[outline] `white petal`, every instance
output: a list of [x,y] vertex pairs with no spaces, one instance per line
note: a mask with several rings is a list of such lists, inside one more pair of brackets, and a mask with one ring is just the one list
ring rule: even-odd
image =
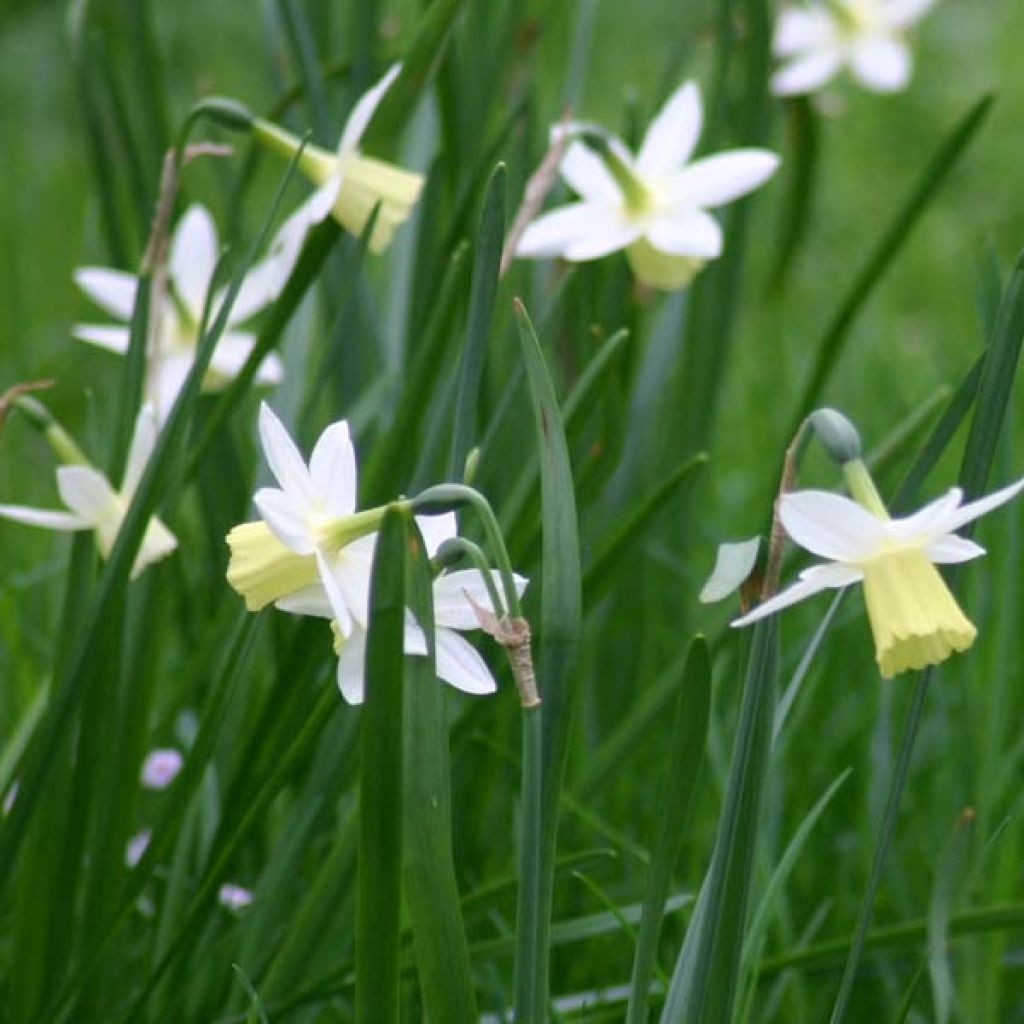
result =
[[272,386],[281,382],[284,377],[284,363],[276,353],[269,353],[259,364],[255,377],[256,386]]
[[435,632],[435,667],[438,677],[463,692],[474,694],[482,694],[493,693],[497,688],[496,682],[488,667],[474,647],[454,631],[438,627]]
[[274,601],[275,607],[282,611],[296,615],[319,617],[333,620],[333,613],[324,588],[320,583],[301,588]]
[[100,325],[76,324],[71,331],[72,336],[78,339],[119,354],[123,354],[128,351],[130,343],[130,332],[128,327],[109,327]]
[[277,488],[262,488],[254,495],[254,502],[262,517],[272,532],[289,550],[301,555],[312,554],[316,546],[310,532],[307,509],[293,500],[290,494]]
[[576,141],[568,146],[559,169],[561,175],[568,185],[584,199],[588,201],[606,204],[619,203],[621,194],[618,187],[601,158],[582,142]]
[[[486,585],[479,571],[473,569],[445,573],[434,580],[432,592],[436,626],[459,630],[469,630],[481,628],[473,604],[500,615],[495,609]],[[501,574],[498,570],[491,570],[491,578],[500,597],[504,601],[504,595]],[[517,596],[522,597],[528,582],[524,577],[514,574],[513,580]]]
[[807,490],[785,494],[781,500],[780,517],[783,525],[793,541],[818,556],[843,562],[858,563],[870,557],[886,540],[885,522],[867,511],[851,499],[825,491]]
[[981,556],[986,553],[984,548],[973,541],[955,536],[951,535],[934,540],[926,549],[927,557],[933,562],[939,564],[951,564],[965,562]]
[[431,558],[435,556],[438,550],[445,541],[455,538],[458,534],[457,518],[455,512],[449,512],[444,514],[429,516],[415,516],[417,526],[423,538],[427,556]]
[[784,608],[799,602],[826,589],[840,589],[863,579],[863,573],[854,567],[842,565],[820,565],[808,569],[801,573],[799,581],[775,596],[759,605],[750,612],[731,623],[732,627],[743,627],[768,616]]
[[626,248],[642,236],[644,227],[640,221],[633,221],[626,218],[622,210],[616,208],[598,207],[586,233],[570,242],[563,255],[566,260],[580,262],[598,259],[615,252]]
[[338,147],[338,157],[350,154],[357,150],[363,135],[383,97],[400,73],[402,65],[397,63],[392,65],[381,79],[360,97],[354,106],[344,128]]
[[886,12],[887,22],[895,28],[907,28],[923,17],[935,4],[937,0],[889,0]]
[[892,520],[887,527],[894,540],[901,541],[918,540],[922,543],[952,532],[956,527],[952,525],[954,515],[961,503],[963,494],[959,488],[953,488],[944,495],[934,500],[909,516]]
[[311,224],[316,224],[326,219],[332,212],[340,194],[344,179],[340,172],[331,177],[317,189],[306,203],[303,209]]
[[854,44],[850,57],[851,68],[855,76],[865,87],[878,92],[895,92],[905,88],[910,79],[912,62],[909,48],[899,40],[889,36],[878,35],[862,38]]
[[784,64],[773,76],[771,82],[772,93],[782,96],[807,94],[817,91],[834,77],[843,64],[843,53],[836,46],[813,51]]
[[108,268],[84,267],[74,271],[74,279],[79,288],[98,305],[117,318],[127,321],[131,321],[137,288],[137,276]]
[[135,578],[149,565],[166,557],[176,549],[178,545],[177,539],[160,519],[153,517],[148,524],[142,542],[131,571],[131,578]]
[[62,512],[16,505],[0,505],[0,518],[43,528],[61,531],[76,531],[90,528],[92,524],[81,516]]
[[658,250],[676,255],[690,256],[702,259],[715,259],[721,254],[723,247],[723,234],[720,226],[714,218],[701,210],[681,208],[663,214],[651,223],[646,232],[647,240]]
[[333,569],[325,553],[318,548],[315,553],[319,575],[332,609],[337,627],[343,637],[347,638],[352,634],[354,627],[352,615]]
[[528,225],[518,243],[516,254],[522,258],[544,258],[563,257],[570,245],[582,238],[588,237],[595,220],[606,207],[602,205],[586,202],[580,202],[557,208],[541,216]]
[[127,501],[131,500],[155,447],[158,434],[158,427],[154,407],[147,402],[140,410],[135,425],[127,457],[125,472],[121,490],[122,497]]
[[365,629],[368,623],[369,607],[369,596],[374,552],[377,538],[376,533],[357,540],[347,545],[338,552],[334,560],[334,579],[340,594],[356,625]]
[[340,650],[337,671],[337,682],[343,697],[349,704],[358,705],[363,703],[365,691],[364,680],[364,670],[366,643],[366,631],[357,628],[346,638]]
[[403,653],[409,656],[426,656],[428,652],[426,636],[411,613],[406,609],[403,640]]
[[712,208],[728,203],[758,188],[774,174],[780,164],[780,158],[770,151],[754,148],[733,150],[700,160],[673,175],[667,189],[675,201],[688,206]]
[[790,8],[782,11],[777,20],[773,41],[773,53],[776,57],[783,58],[794,56],[802,51],[819,49],[830,45],[836,40],[837,30],[833,16],[824,7],[818,6],[810,9]]
[[950,517],[948,529],[951,532],[972,521],[1016,497],[1024,488],[1024,477],[1017,482],[992,493],[980,499],[968,503],[962,506]]
[[312,482],[306,464],[283,424],[265,401],[260,406],[259,431],[265,456],[272,472],[283,490],[308,513],[311,509],[314,493]]
[[257,342],[256,336],[246,332],[225,332],[218,341],[211,359],[210,367],[214,374],[222,378],[225,383],[235,378],[246,362]]
[[152,402],[159,422],[164,423],[179,395],[194,361],[194,352],[180,352],[152,361],[149,376],[147,380],[147,394]]
[[672,94],[651,123],[645,135],[637,160],[637,166],[643,176],[661,176],[682,167],[694,152],[701,130],[702,115],[700,91],[693,81],[686,83]]
[[178,296],[185,305],[196,322],[201,319],[207,292],[216,267],[218,248],[216,230],[211,215],[205,207],[194,203],[183,215],[174,232],[169,262],[170,276]]
[[318,501],[322,502],[326,511],[333,515],[344,516],[352,514],[356,508],[357,490],[357,474],[356,459],[347,422],[342,419],[326,428],[316,443],[310,461],[309,470],[314,492]]
[[120,516],[116,494],[104,475],[92,467],[78,465],[57,467],[57,484],[62,501],[80,517],[95,526]]

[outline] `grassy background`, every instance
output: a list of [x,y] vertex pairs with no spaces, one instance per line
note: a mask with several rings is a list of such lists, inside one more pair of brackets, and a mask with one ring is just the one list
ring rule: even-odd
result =
[[[841,85],[822,101],[821,150],[811,225],[783,297],[769,293],[788,169],[752,204],[747,265],[708,468],[691,504],[638,539],[616,571],[614,587],[588,612],[569,785],[586,809],[566,816],[562,850],[615,849],[616,860],[591,869],[609,904],[628,905],[642,896],[643,859],[659,812],[660,771],[673,741],[666,720],[655,719],[597,786],[587,788],[588,771],[622,720],[651,693],[694,629],[707,630],[717,655],[710,757],[676,876],[679,890],[693,891],[706,866],[728,764],[743,647],[723,626],[732,611],[692,607],[718,542],[758,531],[809,355],[849,283],[942,138],[982,92],[996,93],[994,112],[864,309],[825,396],[859,423],[870,448],[944,385],[956,385],[982,349],[987,290],[1024,244],[1020,127],[1024,122],[1024,8],[1015,0],[943,0],[919,32],[914,83],[900,98],[877,98]],[[70,340],[69,324],[95,315],[70,281],[74,266],[109,262],[60,4],[0,12],[0,383],[54,376],[53,409],[89,443],[99,444],[112,394],[111,357]],[[981,528],[992,557],[966,574],[965,605],[982,630],[977,649],[943,668],[933,692],[876,918],[880,925],[921,919],[929,910],[958,815],[969,805],[978,813],[955,904],[981,908],[1019,900],[1020,661],[1020,513],[1014,509]],[[847,765],[855,769],[813,834],[773,912],[765,954],[784,955],[807,942],[850,934],[909,686],[877,683],[860,598],[848,602],[813,668],[774,759],[757,878],[760,885],[811,805]],[[465,82],[477,71],[503,102],[488,104],[457,82],[448,101],[461,119],[446,139],[449,159],[478,160],[514,98],[527,94],[532,119],[501,148],[510,170],[509,211],[541,150],[542,129],[575,96],[580,114],[632,132],[682,76],[711,80],[714,5],[584,3],[530,4],[493,43],[510,59],[506,73],[491,85],[465,27],[455,43]],[[223,92],[266,111],[296,71],[267,5],[183,2],[151,6],[169,121],[174,125],[198,95]],[[219,579],[218,527],[247,513],[238,496],[253,465],[251,415],[234,424],[239,483],[219,510],[211,489],[185,503],[179,524],[205,536],[160,576],[167,590],[149,736],[153,743],[181,737],[181,711],[195,707],[203,686],[188,655],[205,616],[227,615],[235,599]],[[454,760],[457,865],[465,892],[512,871],[517,717],[508,693],[490,708],[452,700],[461,714]],[[0,522],[0,742],[21,720],[52,664],[68,545],[50,535]],[[618,260],[576,274],[547,338],[563,389],[577,376],[595,323],[606,333],[630,322],[629,363],[640,376],[677,347],[686,298],[637,295]],[[637,408],[621,464],[583,507],[584,554],[593,556],[626,506],[680,461],[673,434]],[[1018,932],[958,942],[953,961],[960,1020],[1024,1020]],[[16,418],[0,434],[0,494],[6,502],[54,504],[50,456],[42,442]],[[617,927],[555,956],[555,994],[606,988],[627,981],[632,945]],[[754,1020],[823,1020],[836,986],[836,961],[762,986]],[[94,3],[90,17],[112,73],[129,93],[133,128],[144,139],[150,125],[134,89],[142,81],[126,3]],[[890,1019],[926,949],[920,936],[900,952],[870,960],[855,1005],[857,1019]],[[400,288],[384,266],[366,274],[365,311],[354,335],[412,349],[420,324],[393,311]],[[195,1007],[220,1009],[239,938],[233,920],[210,917],[200,950],[212,978],[194,988]],[[301,787],[280,795],[234,868],[251,885],[278,852]],[[326,298],[297,322],[284,342],[292,378],[280,401],[296,409],[306,350],[323,342]],[[307,5],[326,30],[316,38],[327,63],[348,57],[359,5]],[[481,480],[499,511],[512,489],[517,430],[506,429]],[[224,214],[234,181],[227,168],[203,167],[187,179],[187,194]],[[782,679],[788,680],[823,609],[818,605],[786,615]],[[502,297],[497,339],[509,335],[508,296],[522,288],[539,308],[550,279],[545,269],[517,269]],[[402,48],[415,4],[381,4],[380,59]],[[560,882],[555,916],[564,920],[607,909],[591,890],[569,877]],[[509,960],[497,955],[480,965],[481,1006],[507,1006]],[[243,204],[242,235],[255,231],[279,168],[267,164]],[[334,397],[355,396],[392,357],[383,350],[373,357],[346,356],[358,386],[342,380]],[[436,117],[421,112],[405,151],[422,168],[435,149]],[[500,353],[492,359],[483,423],[498,405],[515,360]],[[265,625],[278,670],[287,671],[298,633],[276,620]],[[995,466],[1000,484],[1020,473],[1020,426],[1012,425]],[[536,577],[537,548],[529,515],[512,532],[514,555]],[[499,902],[471,933],[479,938],[508,933],[510,908]],[[926,485],[929,497],[953,483],[958,445]],[[308,881],[329,840],[326,828],[307,849],[299,874]],[[667,930],[662,963],[669,971],[683,931],[678,915]],[[335,128],[355,93],[345,85],[330,89]],[[791,155],[780,112],[775,111],[770,145]],[[810,460],[806,480],[835,486],[824,460]],[[933,1019],[925,980],[910,1019]],[[129,217],[129,252],[138,257],[143,221]],[[318,426],[350,411],[337,402],[322,404]],[[325,1019],[347,1019],[345,999],[319,1008]],[[368,415],[359,450],[367,450],[381,428]],[[319,635],[311,650],[327,666],[327,640]],[[414,254],[408,238],[394,253],[395,266]],[[904,456],[883,478],[891,488],[907,463]],[[310,122],[301,103],[290,114],[295,128]],[[239,712],[238,734],[256,727]],[[316,964],[331,965],[330,942]]]

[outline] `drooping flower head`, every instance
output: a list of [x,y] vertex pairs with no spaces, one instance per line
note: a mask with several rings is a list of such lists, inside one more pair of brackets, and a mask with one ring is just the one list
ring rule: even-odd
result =
[[[422,190],[424,179],[422,175],[364,154],[360,149],[361,140],[380,102],[401,71],[401,65],[396,64],[357,101],[344,128],[335,153],[307,144],[298,158],[298,170],[317,186],[317,191],[300,211],[310,224],[318,223],[329,215],[333,216],[346,231],[357,236],[362,233],[374,209],[380,204],[380,210],[368,245],[373,252],[381,252],[389,245],[395,231],[409,216]],[[271,123],[259,119],[254,122],[255,136],[260,142],[290,159],[300,150],[300,140]]]
[[559,167],[562,178],[580,197],[579,201],[544,214],[526,228],[515,253],[526,258],[558,257],[574,262],[593,260],[624,249],[637,279],[652,287],[672,291],[686,286],[705,263],[721,255],[724,244],[722,228],[709,211],[744,196],[763,184],[776,170],[780,158],[765,149],[738,149],[693,161],[701,129],[702,109],[698,85],[689,81],[670,97],[648,128],[638,153],[633,155],[619,138],[587,125],[555,126],[554,134],[569,130],[574,136]]
[[774,55],[784,62],[772,79],[772,90],[779,95],[794,95],[815,92],[833,79],[845,67],[863,87],[875,92],[889,93],[903,90],[910,81],[912,58],[905,34],[933,5],[936,0],[832,0],[785,8],[778,17],[773,44]]
[[[166,418],[195,359],[204,307],[219,255],[216,227],[208,210],[198,203],[189,207],[175,229],[170,248],[167,295],[158,296],[150,314],[150,336],[145,385],[146,394],[161,422]],[[220,390],[239,373],[257,342],[254,334],[237,328],[278,297],[298,254],[296,226],[288,224],[276,238],[266,259],[250,269],[230,310],[225,331],[218,341],[202,386],[205,391]],[[75,282],[94,302],[123,323],[117,325],[77,324],[72,331],[74,337],[122,355],[128,353],[132,315],[138,282],[137,276],[111,268],[83,267],[74,272]],[[270,354],[261,362],[255,379],[259,385],[277,384],[283,377],[283,367],[278,355]],[[220,289],[212,300],[209,317],[211,323],[224,300],[226,289]]]
[[797,491],[782,496],[779,512],[782,524],[792,541],[828,561],[800,572],[799,581],[734,622],[732,626],[745,626],[826,589],[838,589],[863,582],[868,617],[875,643],[877,660],[883,678],[938,663],[970,647],[977,634],[935,566],[967,561],[986,553],[976,542],[955,535],[957,530],[1024,491],[1024,479],[974,502],[963,503],[963,492],[957,487],[911,516],[891,519],[860,460],[843,467],[854,500],[825,491]]
[[[14,505],[0,505],[0,517],[35,526],[60,531],[92,530],[95,534],[98,550],[103,558],[109,557],[136,489],[155,446],[158,431],[154,410],[148,405],[141,409],[133,432],[121,489],[116,491],[102,472],[81,460],[73,464],[59,466],[56,472],[58,492],[69,512]],[[176,538],[159,518],[153,517],[148,524],[131,572],[133,579],[148,565],[169,555],[177,546]]]

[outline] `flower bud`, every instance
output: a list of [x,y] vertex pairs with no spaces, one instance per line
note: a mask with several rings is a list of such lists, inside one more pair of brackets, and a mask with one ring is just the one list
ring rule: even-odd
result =
[[825,407],[817,410],[810,415],[809,421],[818,438],[828,453],[841,467],[860,458],[862,449],[860,437],[852,422],[837,410]]

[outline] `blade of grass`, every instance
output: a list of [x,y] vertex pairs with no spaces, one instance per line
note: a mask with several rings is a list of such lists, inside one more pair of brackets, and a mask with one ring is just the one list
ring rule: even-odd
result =
[[356,937],[356,1020],[362,1024],[386,1024],[399,1021],[399,974],[402,849],[403,694],[405,665],[404,636],[407,531],[405,513],[392,508],[384,515],[375,549],[371,581],[365,667],[366,691],[361,725]]
[[703,637],[697,636],[690,644],[682,670],[674,724],[671,736],[671,753],[664,779],[665,795],[659,818],[660,823],[648,874],[639,933],[634,957],[626,1024],[645,1024],[648,1018],[647,998],[656,965],[657,947],[666,902],[670,889],[673,869],[686,836],[691,805],[706,746],[711,696],[711,664],[707,644]]
[[524,306],[515,301],[522,350],[536,421],[538,453],[541,469],[543,540],[541,631],[538,678],[543,705],[524,710],[521,882],[518,912],[518,944],[516,962],[516,1020],[540,1024],[547,1014],[550,931],[559,801],[565,769],[571,710],[570,675],[575,663],[582,614],[580,556],[571,468],[559,406],[540,346]]
[[410,660],[404,724],[403,862],[402,875],[410,915],[424,1017],[433,1021],[476,1021],[478,1014],[474,994],[468,947],[455,871],[451,834],[451,790],[444,692],[435,675],[433,605],[429,566],[423,541],[414,523],[410,556],[409,605],[416,619],[426,628],[428,656]]

